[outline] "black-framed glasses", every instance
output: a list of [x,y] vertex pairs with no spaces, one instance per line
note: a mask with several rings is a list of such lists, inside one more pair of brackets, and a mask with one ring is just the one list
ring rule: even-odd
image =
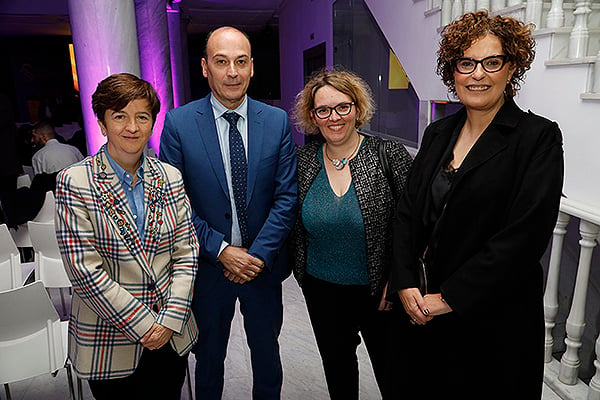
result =
[[467,57],[459,58],[454,61],[454,66],[457,72],[463,74],[469,74],[475,71],[477,64],[481,64],[484,70],[489,73],[499,72],[504,66],[508,59],[508,55],[494,55],[478,60]]
[[351,112],[352,106],[356,103],[352,102],[345,102],[337,105],[333,107],[325,106],[317,107],[312,110],[315,116],[320,119],[325,119],[329,118],[333,110],[341,117],[347,115]]

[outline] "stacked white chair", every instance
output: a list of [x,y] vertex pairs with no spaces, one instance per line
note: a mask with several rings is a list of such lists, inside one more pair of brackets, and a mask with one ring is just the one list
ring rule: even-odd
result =
[[0,383],[4,385],[7,398],[11,399],[9,384],[48,373],[56,374],[60,368],[65,368],[67,372],[68,385],[71,399],[75,398],[70,365],[67,361],[67,354],[66,347],[68,322],[61,321],[42,283],[37,281],[28,285],[6,291],[0,293]]
[[6,224],[0,224],[0,291],[3,291],[21,286],[23,281],[20,258],[19,252],[10,234]]
[[[55,201],[54,195],[52,191],[45,192],[46,193],[44,202],[41,209],[33,220],[39,222],[52,222],[54,217]],[[18,229],[10,229],[11,234],[15,243],[19,248],[32,247],[31,239],[29,233],[27,223],[18,226]]]
[[29,221],[28,226],[29,232],[34,250],[35,270],[36,279],[42,281],[46,288],[58,288],[60,291],[61,300],[64,314],[66,315],[66,309],[63,291],[64,288],[69,288],[69,292],[72,286],[65,270],[57,243],[54,222],[43,222]]
[[31,177],[27,174],[23,174],[19,176],[18,175],[16,185],[17,189],[24,187],[25,187],[29,188],[31,185]]

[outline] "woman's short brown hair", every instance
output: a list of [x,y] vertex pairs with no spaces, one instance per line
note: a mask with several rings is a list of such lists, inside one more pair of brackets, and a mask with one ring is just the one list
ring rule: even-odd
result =
[[506,96],[513,97],[519,89],[525,73],[530,68],[535,56],[535,40],[532,35],[534,24],[526,24],[513,18],[499,16],[489,17],[487,11],[482,10],[474,13],[470,12],[465,14],[444,28],[441,34],[440,48],[437,53],[437,67],[436,71],[452,94],[456,96],[456,90],[454,80],[454,61],[463,56],[465,51],[477,40],[489,34],[499,37],[503,49],[515,71],[506,87]]
[[302,90],[297,94],[293,112],[293,119],[297,127],[306,134],[317,134],[319,130],[312,117],[312,112],[314,108],[314,97],[317,90],[325,86],[331,86],[337,90],[347,95],[351,98],[355,105],[357,117],[356,120],[356,128],[360,128],[369,122],[375,110],[375,106],[372,96],[371,89],[365,81],[357,75],[349,71],[337,68],[330,70],[322,69],[312,74]]
[[149,103],[153,121],[154,124],[160,108],[160,101],[154,88],[146,81],[130,73],[119,73],[111,75],[100,82],[92,96],[92,107],[97,119],[104,123],[104,117],[107,110],[119,111],[126,107],[131,101],[139,99],[146,99]]

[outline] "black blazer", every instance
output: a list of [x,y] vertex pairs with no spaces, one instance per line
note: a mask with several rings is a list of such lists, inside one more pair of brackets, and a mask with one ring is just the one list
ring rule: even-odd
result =
[[[468,340],[448,368],[461,374],[479,364],[473,361],[485,353],[484,359],[495,366],[485,369],[488,374],[505,383],[501,376],[519,376],[508,354],[516,354],[525,380],[533,373],[532,388],[541,379],[543,348],[543,273],[539,261],[549,241],[557,216],[563,181],[563,157],[561,133],[556,123],[518,108],[512,100],[508,98],[491,123],[470,151],[456,174],[437,233],[438,245],[428,268],[430,293],[440,293],[455,312],[434,318],[433,323],[414,329],[429,330],[432,341],[440,340],[460,346],[461,340]],[[393,222],[393,257],[389,291],[417,286],[417,260],[429,243],[424,224],[424,213],[431,203],[431,184],[454,131],[461,128],[466,118],[466,113],[463,109],[456,114],[433,123],[426,129],[420,150],[414,161],[404,194],[398,205]],[[440,348],[440,352],[450,351],[453,345]]]

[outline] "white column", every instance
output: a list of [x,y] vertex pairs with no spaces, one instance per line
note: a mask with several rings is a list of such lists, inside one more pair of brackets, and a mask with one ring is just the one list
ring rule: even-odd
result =
[[558,295],[558,287],[561,261],[564,239],[566,232],[566,227],[570,219],[569,215],[560,211],[553,234],[553,238],[546,286],[544,297],[545,337],[545,363],[552,361],[552,350],[554,342],[552,332],[555,325],[555,319],[559,308]]
[[576,0],[576,8],[574,12],[574,26],[571,32],[569,41],[568,58],[576,58],[585,57],[587,54],[587,49],[589,40],[588,17],[591,12],[591,0]]
[[600,227],[585,220],[581,220],[579,229],[581,237],[579,243],[581,247],[572,304],[566,324],[566,330],[567,336],[565,340],[566,350],[562,357],[558,377],[561,382],[570,385],[574,384],[577,380],[578,370],[581,363],[579,356],[578,351],[582,344],[581,340],[585,326],[585,308],[591,263],[592,251],[596,245],[595,241],[600,231]]
[[596,372],[590,381],[589,385],[589,389],[588,393],[587,400],[600,400],[600,336],[596,339],[595,350],[596,358],[593,363],[596,368]]
[[464,8],[464,12],[474,12],[477,10],[476,1],[477,0],[465,0]]
[[448,25],[451,21],[452,23],[452,16],[453,0],[443,0],[442,2],[441,15],[441,25],[442,27]]
[[506,6],[506,1],[504,0],[492,0],[491,5],[491,11],[498,11],[504,9]]
[[452,21],[453,21],[459,18],[463,13],[463,9],[462,0],[454,0],[454,2],[452,8]]
[[525,18],[527,23],[532,22],[534,23],[537,29],[541,28],[542,13],[543,5],[543,0],[527,0],[526,5],[526,16]]
[[140,76],[140,70],[134,6],[133,0],[68,0],[69,14],[80,88],[80,98],[87,141],[88,154],[95,154],[100,147],[106,142],[101,133],[91,107],[91,97],[100,81],[113,73],[128,72]]
[[[181,35],[182,61],[184,67],[183,70],[184,74],[182,78],[184,85],[184,103],[190,102],[192,99],[190,79],[189,57],[188,46],[188,26],[191,21],[190,17],[183,14],[181,17]],[[201,74],[201,71],[197,71],[197,73]]]
[[507,7],[515,6],[524,4],[523,3],[523,0],[508,0],[507,3]]
[[171,66],[166,5],[165,0],[134,0],[140,56],[141,77],[152,84],[156,91],[161,103],[161,108],[154,125],[153,134],[150,139],[148,145],[158,153],[160,138],[166,112],[173,108],[173,100]]
[[168,24],[172,78],[173,96],[173,106],[176,107],[185,104],[185,90],[184,85],[189,82],[185,80],[184,68],[188,68],[183,63],[183,53],[186,49],[183,48],[182,43],[181,16],[179,6],[180,0],[174,0],[171,5],[167,5],[167,12]]
[[477,10],[479,10],[484,9],[489,11],[490,9],[490,0],[477,0]]
[[547,28],[556,28],[563,27],[564,23],[565,17],[563,6],[563,0],[552,0],[551,7],[547,17]]

